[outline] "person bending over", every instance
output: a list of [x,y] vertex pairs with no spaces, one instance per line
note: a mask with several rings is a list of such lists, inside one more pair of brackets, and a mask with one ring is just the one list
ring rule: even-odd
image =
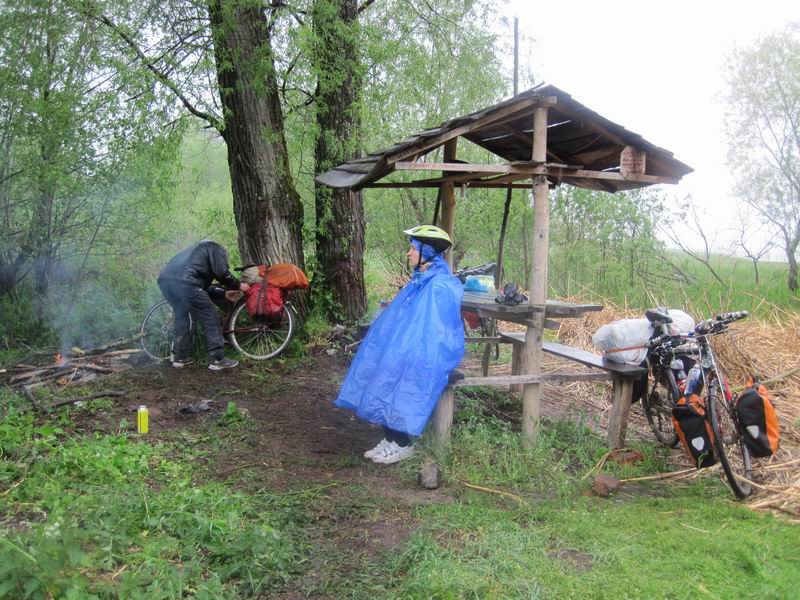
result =
[[[181,251],[168,262],[158,277],[158,284],[164,297],[173,309],[175,317],[171,363],[173,367],[182,367],[194,362],[189,356],[191,343],[190,326],[190,316],[201,325],[205,334],[210,359],[209,370],[219,370],[234,368],[239,363],[224,356],[223,347],[224,343],[218,312],[211,298],[235,301],[239,295],[237,290],[246,291],[250,288],[247,283],[241,283],[230,273],[226,249],[218,243],[208,240],[204,240]],[[214,280],[218,281],[223,287],[211,286]]]
[[413,269],[412,277],[371,326],[360,346],[334,403],[340,407],[353,410],[360,418],[383,426],[384,438],[363,456],[377,463],[392,464],[414,454],[413,437],[421,434],[441,394],[447,385],[450,372],[458,365],[464,355],[464,336],[460,310],[464,288],[451,271],[442,255],[452,244],[448,234],[439,227],[424,225],[403,231],[411,239],[407,256]]

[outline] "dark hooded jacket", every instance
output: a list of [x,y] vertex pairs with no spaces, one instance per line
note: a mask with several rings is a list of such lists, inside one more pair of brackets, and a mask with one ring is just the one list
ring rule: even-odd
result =
[[209,240],[204,240],[183,250],[171,259],[161,272],[158,281],[173,281],[208,290],[215,279],[228,289],[236,290],[240,289],[240,282],[230,273],[226,250],[219,244]]

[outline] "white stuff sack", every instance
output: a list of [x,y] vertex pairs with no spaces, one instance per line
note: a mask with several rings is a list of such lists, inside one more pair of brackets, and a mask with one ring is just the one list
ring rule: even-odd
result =
[[685,334],[693,330],[695,326],[695,321],[693,317],[684,311],[677,309],[668,309],[667,312],[672,319],[672,323],[668,325],[668,328],[670,335],[678,335]]
[[241,277],[241,281],[248,284],[255,284],[259,283],[264,280],[260,275],[258,266],[252,266],[254,267],[249,267],[242,272]]
[[[593,345],[603,351],[606,358],[611,361],[638,365],[645,359],[647,352],[646,345],[653,332],[652,324],[645,318],[638,319],[626,319],[618,320],[600,327],[592,338]],[[614,350],[631,347],[636,347],[630,350],[618,351]]]

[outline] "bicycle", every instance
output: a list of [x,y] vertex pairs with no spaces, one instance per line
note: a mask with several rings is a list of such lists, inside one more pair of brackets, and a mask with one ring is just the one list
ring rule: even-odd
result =
[[[650,426],[659,442],[669,447],[676,447],[679,441],[672,420],[672,408],[682,396],[687,372],[697,359],[697,345],[689,343],[674,345],[668,338],[668,342],[649,346],[645,361],[648,369],[648,380],[645,392],[641,399],[643,410]],[[672,318],[660,309],[647,309],[645,316],[653,326],[656,338],[668,333],[667,326],[672,323]]]
[[689,334],[671,335],[667,333],[652,339],[649,343],[651,348],[662,347],[679,348],[687,344],[695,344],[697,351],[697,365],[701,371],[697,389],[690,390],[698,395],[704,391],[705,418],[710,426],[714,451],[721,464],[723,471],[734,494],[740,499],[748,496],[753,492],[750,482],[752,471],[752,462],[750,453],[743,441],[740,427],[734,407],[734,399],[731,393],[726,379],[721,372],[718,361],[710,344],[710,338],[727,332],[730,324],[748,316],[747,310],[725,314],[700,322]]
[[[230,312],[224,313],[222,324],[223,335],[238,352],[252,360],[267,360],[276,357],[286,350],[295,333],[297,317],[296,311],[289,301],[285,301],[281,314],[274,317],[251,316],[247,310],[246,300],[243,296],[234,305]],[[166,300],[162,300],[151,307],[146,314],[140,327],[141,345],[146,354],[152,359],[162,361],[170,358],[172,346],[172,335],[175,316],[173,310]],[[190,332],[194,333],[195,327],[190,315]]]

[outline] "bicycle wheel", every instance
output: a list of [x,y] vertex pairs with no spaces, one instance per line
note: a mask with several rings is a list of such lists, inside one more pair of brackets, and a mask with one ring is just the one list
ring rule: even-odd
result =
[[672,417],[672,409],[679,396],[674,380],[674,376],[671,372],[667,375],[668,381],[654,382],[649,391],[642,398],[642,407],[649,424],[659,442],[668,447],[675,447],[679,441],[674,429]]
[[734,494],[741,499],[749,496],[752,492],[752,486],[743,479],[750,480],[752,473],[752,466],[751,457],[747,448],[743,443],[732,406],[726,399],[720,388],[718,379],[710,383],[706,399],[706,404],[710,418],[715,451]]
[[141,345],[146,354],[154,360],[165,360],[170,358],[172,349],[173,331],[175,318],[173,310],[165,299],[150,308],[143,321],[140,329]]
[[276,357],[287,348],[293,336],[295,327],[295,319],[291,305],[284,305],[281,315],[277,317],[251,317],[246,308],[246,302],[241,302],[235,307],[230,320],[229,329],[225,332],[229,337],[234,348],[245,356],[255,360],[265,360]]

